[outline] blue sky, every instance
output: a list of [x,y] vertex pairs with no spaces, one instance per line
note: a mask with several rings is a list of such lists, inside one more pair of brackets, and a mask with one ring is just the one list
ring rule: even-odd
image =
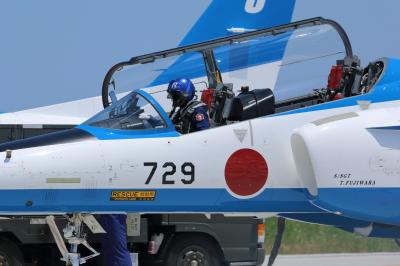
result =
[[10,111],[67,101],[100,94],[102,80],[107,70],[116,62],[128,59],[132,56],[176,46],[192,25],[208,5],[210,1],[186,1],[180,0],[158,1],[152,0],[140,1],[101,1],[97,0],[81,1],[77,0],[67,1],[38,0],[32,1],[17,1],[0,1],[0,30],[1,34],[0,49],[1,96],[0,101],[0,111]]
[[[107,70],[116,62],[128,59],[132,56],[167,48],[175,47],[211,2],[211,0],[201,0],[191,1],[179,0],[157,1],[153,0],[139,1],[122,0],[118,1],[90,0],[86,1],[72,0],[63,2],[47,0],[25,1],[0,1],[0,70],[1,86],[0,111],[12,111],[73,100],[86,97],[99,95],[102,80]],[[397,30],[399,23],[397,19],[400,2],[393,0],[372,1],[354,0],[323,1],[319,0],[297,0],[293,16],[293,20],[317,16],[332,18],[340,22],[349,34],[355,53],[361,56],[365,65],[370,60],[383,56],[400,57],[399,40]]]

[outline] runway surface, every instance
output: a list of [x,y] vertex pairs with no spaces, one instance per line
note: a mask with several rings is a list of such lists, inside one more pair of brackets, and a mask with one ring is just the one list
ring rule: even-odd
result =
[[[278,256],[274,264],[274,266],[341,266],[400,266],[400,253],[361,253],[353,254],[342,253],[338,254],[326,254],[304,255],[278,255]],[[265,262],[262,266],[267,266],[268,257],[266,257]]]

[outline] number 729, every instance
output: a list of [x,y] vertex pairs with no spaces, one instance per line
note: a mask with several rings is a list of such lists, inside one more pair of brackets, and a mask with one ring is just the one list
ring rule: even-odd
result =
[[[173,178],[176,172],[177,168],[176,164],[172,162],[165,162],[162,167],[164,170],[164,172],[162,176],[162,184],[165,185],[174,185],[177,178]],[[180,172],[185,176],[179,180],[185,185],[192,184],[195,180],[195,166],[190,162],[186,162],[182,164],[180,168]],[[145,183],[146,185],[150,184],[151,181],[155,174],[158,167],[158,163],[156,162],[144,162],[143,166],[147,166],[152,167],[152,168],[147,179]]]

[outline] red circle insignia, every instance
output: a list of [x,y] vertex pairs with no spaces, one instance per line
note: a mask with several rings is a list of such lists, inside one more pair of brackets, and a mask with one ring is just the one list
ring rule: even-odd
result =
[[250,149],[240,149],[232,154],[227,161],[225,167],[225,179],[228,186],[231,191],[236,194],[240,196],[249,196],[254,194],[258,192],[262,189],[266,182],[268,177],[268,167],[266,162],[264,158],[261,154],[254,150]]
[[198,114],[196,114],[195,118],[197,119],[195,120],[199,122],[204,120],[204,115],[200,113]]

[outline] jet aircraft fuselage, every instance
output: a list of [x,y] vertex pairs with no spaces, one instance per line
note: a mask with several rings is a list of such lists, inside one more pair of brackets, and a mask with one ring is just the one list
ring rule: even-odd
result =
[[[376,64],[380,67],[376,73],[365,69],[363,77],[369,72],[368,86],[352,86],[352,94],[345,97],[318,101],[312,104],[243,121],[233,121],[204,131],[183,135],[176,131],[167,113],[146,89],[137,89],[76,128],[56,133],[0,145],[0,154],[4,159],[0,167],[0,214],[95,212],[99,213],[122,212],[148,213],[153,212],[256,213],[305,214],[329,214],[339,218],[392,225],[400,225],[400,214],[396,207],[399,197],[399,147],[398,143],[400,90],[399,83],[400,61],[395,59],[379,59]],[[173,54],[185,53],[191,49],[203,52],[209,86],[218,91],[222,76],[215,64],[210,49],[222,45],[251,45],[252,36],[260,33],[255,32],[222,39],[169,51]],[[133,59],[126,64],[147,64],[168,54],[154,54]],[[119,72],[122,65],[118,65],[112,71]],[[276,33],[285,27],[272,29]],[[299,104],[297,98],[291,104]]]

